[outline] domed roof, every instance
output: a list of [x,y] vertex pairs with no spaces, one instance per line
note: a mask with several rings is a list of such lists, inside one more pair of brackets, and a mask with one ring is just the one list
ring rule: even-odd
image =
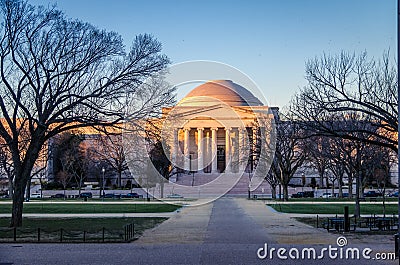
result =
[[[212,80],[214,81],[209,81],[195,88],[189,93],[186,95],[185,99],[197,97],[202,97],[203,101],[208,97],[217,99],[231,106],[263,106],[263,103],[258,99],[249,91],[245,88],[237,84],[230,80]],[[204,102],[206,106],[207,102]]]

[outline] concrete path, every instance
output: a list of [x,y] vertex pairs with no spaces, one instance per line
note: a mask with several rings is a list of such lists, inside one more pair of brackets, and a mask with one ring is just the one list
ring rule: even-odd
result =
[[[287,249],[296,247],[300,249],[313,247],[319,251],[324,247],[332,246],[337,247],[336,240],[339,235],[332,234],[321,230],[315,229],[291,219],[289,215],[275,212],[266,207],[263,202],[234,198],[222,198],[217,201],[199,207],[185,207],[168,220],[152,230],[148,230],[140,239],[130,244],[0,244],[0,264],[137,264],[186,264],[286,264],[398,264],[398,260],[381,262],[374,260],[350,260],[330,259],[326,253],[323,260],[298,259],[279,260],[275,253],[274,260],[257,258],[257,251],[267,244],[270,249],[283,247]],[[350,241],[351,247],[370,247],[375,251],[387,251],[392,250],[392,246],[370,244],[354,244]]]
[[169,219],[158,226],[145,232],[135,243],[136,244],[199,244],[203,243],[210,217],[213,204],[205,204],[205,205],[193,207],[184,207],[179,210]]
[[261,226],[267,231],[269,235],[273,237],[276,242],[283,244],[331,244],[336,242],[337,236],[311,227],[295,220],[289,215],[277,212],[260,201],[237,199],[236,201],[245,211],[249,215]]

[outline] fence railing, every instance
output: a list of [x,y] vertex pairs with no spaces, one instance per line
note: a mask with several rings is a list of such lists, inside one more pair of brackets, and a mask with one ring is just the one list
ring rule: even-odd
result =
[[130,223],[132,224],[125,225],[124,228],[124,240],[127,241],[132,241],[134,238],[134,223]]
[[104,227],[96,231],[80,230],[70,230],[62,228],[55,230],[48,230],[44,228],[31,229],[17,228],[0,228],[0,242],[30,242],[73,243],[94,243],[117,242],[128,242],[135,239],[134,223],[123,226],[123,229],[115,230],[108,229]]

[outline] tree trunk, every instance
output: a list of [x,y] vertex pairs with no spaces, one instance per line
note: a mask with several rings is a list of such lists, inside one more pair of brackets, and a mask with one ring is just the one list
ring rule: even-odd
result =
[[12,179],[10,177],[9,179],[9,185],[8,183],[9,189],[8,188],[9,193],[10,194],[8,194],[10,198],[13,198],[13,193],[14,195],[13,189],[14,191]]
[[319,180],[320,184],[319,182],[320,185],[320,188],[323,188],[324,186],[324,172],[319,172],[320,182]]
[[276,199],[276,186],[272,186],[271,184],[271,189],[272,199]]
[[343,198],[343,193],[342,182],[340,178],[338,183],[339,193],[339,198]]
[[351,176],[352,177],[348,177],[348,188],[349,198],[353,198],[353,177]]
[[288,201],[289,199],[288,188],[288,184],[283,184],[283,195],[284,201]]
[[78,186],[79,192],[78,191],[79,194],[79,198],[81,194],[82,184],[82,178],[79,178],[79,182]]
[[44,130],[32,136],[31,143],[27,150],[23,161],[21,161],[20,152],[15,146],[11,146],[12,159],[14,164],[14,182],[13,187],[14,187],[12,211],[12,215],[10,225],[10,227],[18,227],[22,226],[22,219],[24,196],[25,192],[28,182],[31,178],[31,172],[39,153],[42,146],[44,142],[41,137]]
[[31,200],[30,199],[30,194],[31,184],[31,180],[30,178],[27,182],[26,191],[26,196],[25,196],[27,201]]
[[118,175],[117,184],[118,188],[121,188],[122,182],[121,184],[122,178],[122,171],[118,171]]
[[165,181],[161,180],[160,187],[160,194],[161,198],[164,198],[164,182]]
[[385,186],[382,193],[383,199],[383,205],[382,203],[383,209],[383,217],[386,218],[386,208],[385,195],[386,189]]
[[23,174],[22,176],[16,175],[14,186],[14,190],[12,199],[13,199],[12,211],[12,215],[10,225],[10,227],[21,227],[22,225],[22,221],[23,205],[26,186],[26,182],[23,177]]

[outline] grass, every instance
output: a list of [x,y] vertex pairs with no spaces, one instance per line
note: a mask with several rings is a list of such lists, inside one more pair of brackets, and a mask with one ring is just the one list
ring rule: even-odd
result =
[[[355,201],[355,198],[289,198],[289,201],[296,202],[306,201],[309,202],[348,202],[350,203]],[[385,197],[385,201],[388,202],[397,202],[398,198],[396,197]],[[277,199],[267,198],[260,198],[259,200],[271,201],[275,202],[275,201],[279,202],[278,201]],[[383,200],[382,196],[377,198],[372,198],[377,202],[382,202]],[[365,198],[365,199],[367,202],[371,200],[371,198]]]
[[[180,206],[169,204],[145,204],[147,203],[139,204],[84,204],[86,203],[79,204],[57,203],[47,204],[49,203],[40,204],[39,202],[34,204],[24,204],[23,213],[53,214],[94,213],[151,213],[170,212],[174,211],[180,207]],[[0,204],[0,213],[10,213],[12,208],[12,204]]]
[[[311,214],[344,214],[344,206],[349,206],[349,213],[354,215],[354,203],[342,204],[326,204],[320,203],[322,204],[279,204],[269,205],[277,211],[288,213]],[[375,204],[361,204],[360,208],[361,210],[361,214],[383,214],[383,206]],[[398,210],[398,206],[394,204],[389,204],[391,205],[386,205],[386,214],[397,214]]]
[[[38,227],[41,229],[41,242],[60,242],[60,230],[63,229],[63,242],[69,242],[83,241],[84,231],[86,236],[86,241],[97,242],[102,241],[103,227],[105,232],[105,241],[112,242],[119,242],[123,241],[124,230],[124,226],[133,222],[135,226],[135,238],[139,237],[145,230],[156,226],[168,218],[159,218],[140,217],[136,218],[23,218],[23,227],[17,229],[17,241],[33,242],[37,240]],[[11,241],[13,238],[13,230],[8,228],[9,218],[0,218],[0,241]]]
[[[344,201],[353,202],[355,201],[355,198],[291,198],[288,200],[293,201],[308,201],[325,202],[327,201],[332,202],[336,201],[341,202],[346,202]],[[397,197],[385,197],[385,200],[386,202],[397,201]],[[383,200],[382,196],[377,198],[373,198],[374,200],[378,202],[382,202]],[[370,201],[372,199],[370,198],[365,198],[366,201]]]

